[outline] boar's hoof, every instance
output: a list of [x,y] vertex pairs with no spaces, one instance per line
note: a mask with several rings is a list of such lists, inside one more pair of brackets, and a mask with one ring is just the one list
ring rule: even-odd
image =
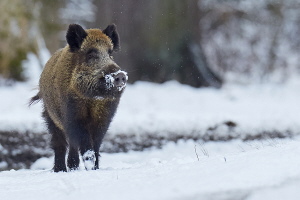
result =
[[67,172],[67,168],[65,166],[63,167],[58,166],[54,166],[53,171],[56,172]]
[[84,153],[82,157],[83,157],[84,164],[86,169],[89,170],[95,169],[94,168],[96,159],[95,156],[95,152],[91,150],[88,150],[88,151]]

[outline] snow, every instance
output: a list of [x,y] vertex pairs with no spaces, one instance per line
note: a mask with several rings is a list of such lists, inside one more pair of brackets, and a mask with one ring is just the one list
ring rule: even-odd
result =
[[[298,90],[300,82],[298,80],[282,86],[278,84],[264,85],[239,86],[235,85],[226,85],[220,90],[210,88],[202,89],[197,89],[182,85],[176,82],[168,82],[162,85],[144,82],[140,82],[133,85],[128,85],[123,96],[117,113],[110,129],[110,134],[118,133],[120,129],[124,134],[131,134],[158,133],[162,135],[175,134],[192,134],[199,135],[204,134],[206,129],[220,123],[227,121],[232,121],[238,124],[238,129],[235,131],[239,134],[252,134],[269,130],[276,130],[281,131],[290,130],[296,132],[299,130],[300,121],[299,114],[300,108],[298,104],[300,97]],[[223,130],[219,132],[214,134],[222,134]]]
[[[82,165],[80,170],[66,173],[55,173],[50,170],[52,166],[53,158],[42,158],[35,163],[31,170],[5,171],[0,173],[0,200],[13,199],[39,199],[42,195],[43,199],[81,199],[85,198],[128,199],[134,200],[147,199],[243,199],[251,200],[266,199],[299,199],[300,173],[299,165],[300,143],[300,138],[292,139],[276,139],[260,141],[243,142],[239,140],[227,142],[210,142],[202,144],[193,141],[181,142],[177,144],[169,143],[160,150],[156,149],[140,152],[109,154],[102,153],[100,169],[93,171],[86,171]],[[47,168],[43,171],[39,168]],[[206,154],[201,150],[206,150]],[[199,158],[198,162],[196,152]]]
[[105,75],[105,77],[106,85],[107,89],[112,89],[110,88],[114,87],[114,79],[112,75],[108,74],[109,75]]
[[91,150],[89,150],[83,154],[82,158],[86,169],[88,170],[92,170],[94,167],[96,159],[95,156],[95,152]]

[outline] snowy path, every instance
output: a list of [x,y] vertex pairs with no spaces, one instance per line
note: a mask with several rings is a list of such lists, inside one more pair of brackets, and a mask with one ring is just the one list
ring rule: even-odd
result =
[[[87,171],[83,170],[66,173],[53,173],[49,170],[52,166],[52,158],[42,158],[33,165],[31,170],[5,171],[0,173],[0,200],[7,200],[21,199],[25,200],[44,199],[54,200],[67,199],[117,199],[139,200],[156,199],[162,200],[167,199],[189,200],[202,199],[245,199],[249,200],[270,199],[300,199],[300,137],[293,140],[289,139],[244,142],[238,141],[224,142],[212,142],[201,144],[190,141],[177,144],[170,143],[161,150],[156,149],[142,152],[135,152],[111,154],[102,154],[101,163],[101,169],[96,171]],[[199,160],[195,152],[195,145]],[[44,167],[48,170],[40,170]]]

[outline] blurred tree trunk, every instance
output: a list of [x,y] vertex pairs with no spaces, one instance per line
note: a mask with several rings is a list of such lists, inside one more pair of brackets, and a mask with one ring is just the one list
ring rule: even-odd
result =
[[273,15],[274,23],[273,21],[274,30],[269,36],[271,40],[269,49],[268,58],[268,63],[266,67],[264,73],[263,71],[263,76],[267,76],[266,75],[271,73],[274,72],[274,71],[276,67],[276,63],[278,60],[276,53],[278,51],[280,36],[281,32],[282,34],[283,22],[283,15],[282,10],[283,4],[282,0],[280,2],[272,3],[273,4],[268,4],[267,9]]
[[40,8],[38,16],[38,26],[45,40],[46,45],[50,52],[53,53],[64,46],[65,44],[64,37],[62,37],[62,32],[66,27],[66,26],[60,15],[60,9],[64,7],[67,1],[68,0],[37,0],[35,1],[39,4]]

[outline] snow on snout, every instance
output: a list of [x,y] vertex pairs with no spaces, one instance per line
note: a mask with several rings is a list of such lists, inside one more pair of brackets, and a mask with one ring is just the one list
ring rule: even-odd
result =
[[[128,78],[127,72],[120,70],[119,71],[106,75],[105,74],[106,85],[107,89],[112,89],[110,88],[114,87],[114,83],[115,79],[114,77],[119,74],[122,73],[125,75],[126,79],[127,82]],[[117,87],[118,91],[122,91],[126,86],[126,81],[124,85],[120,86]]]

